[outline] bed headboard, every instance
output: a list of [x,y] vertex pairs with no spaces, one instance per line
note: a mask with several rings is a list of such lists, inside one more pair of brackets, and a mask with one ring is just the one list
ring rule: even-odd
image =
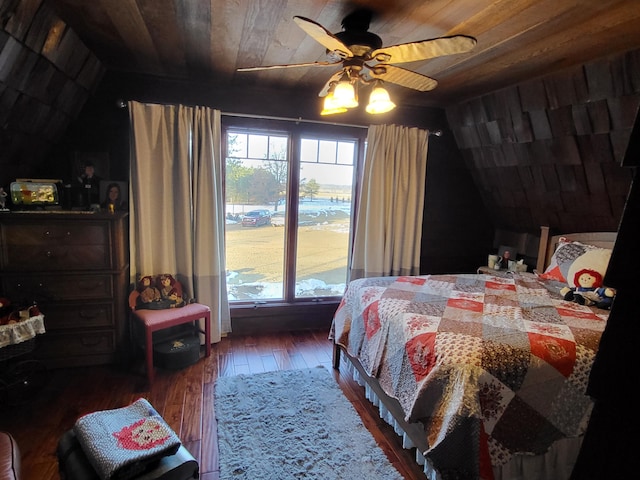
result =
[[541,226],[541,233],[536,270],[540,273],[544,272],[556,248],[560,238],[565,237],[573,241],[577,241],[582,243],[604,248],[613,248],[617,236],[617,232],[595,232],[573,233],[549,236],[549,226]]

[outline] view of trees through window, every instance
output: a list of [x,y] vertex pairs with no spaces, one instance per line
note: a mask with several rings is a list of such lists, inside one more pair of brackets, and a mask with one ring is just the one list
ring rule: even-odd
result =
[[228,293],[230,301],[249,302],[278,301],[342,295],[346,284],[350,242],[351,210],[354,168],[358,141],[305,136],[293,137],[288,133],[261,132],[228,129],[227,137],[225,192],[226,200],[226,256]]

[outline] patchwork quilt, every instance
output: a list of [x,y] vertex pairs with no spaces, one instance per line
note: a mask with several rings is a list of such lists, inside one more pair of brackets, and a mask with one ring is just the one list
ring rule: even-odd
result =
[[351,355],[359,360],[369,375],[376,378],[386,393],[400,402],[408,422],[423,422],[429,447],[423,454],[444,479],[493,479],[492,465],[504,465],[514,454],[542,454],[558,439],[584,434],[593,403],[585,393],[588,377],[609,312],[564,301],[553,283],[525,273],[504,275],[462,274],[366,278],[350,282],[334,317],[331,337]]

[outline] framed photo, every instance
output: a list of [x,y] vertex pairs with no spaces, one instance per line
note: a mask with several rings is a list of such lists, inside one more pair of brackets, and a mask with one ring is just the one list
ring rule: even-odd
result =
[[504,255],[508,250],[509,254],[510,260],[515,261],[517,258],[518,253],[516,247],[510,246],[500,245],[498,252],[498,255],[504,259]]
[[86,177],[88,172],[88,168],[92,169],[91,175],[99,180],[111,177],[110,176],[110,167],[109,154],[106,152],[75,152],[73,156],[71,177],[72,183],[84,183]]
[[114,207],[114,211],[128,211],[128,183],[124,181],[106,180],[101,180],[99,189],[100,193],[100,206],[102,210],[109,211],[109,203],[113,203]]

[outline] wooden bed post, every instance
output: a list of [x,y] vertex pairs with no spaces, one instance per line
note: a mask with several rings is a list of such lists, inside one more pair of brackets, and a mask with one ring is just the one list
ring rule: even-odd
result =
[[549,226],[541,226],[541,234],[540,238],[538,255],[536,269],[538,273],[543,273],[545,269],[546,261],[547,249],[549,238]]

